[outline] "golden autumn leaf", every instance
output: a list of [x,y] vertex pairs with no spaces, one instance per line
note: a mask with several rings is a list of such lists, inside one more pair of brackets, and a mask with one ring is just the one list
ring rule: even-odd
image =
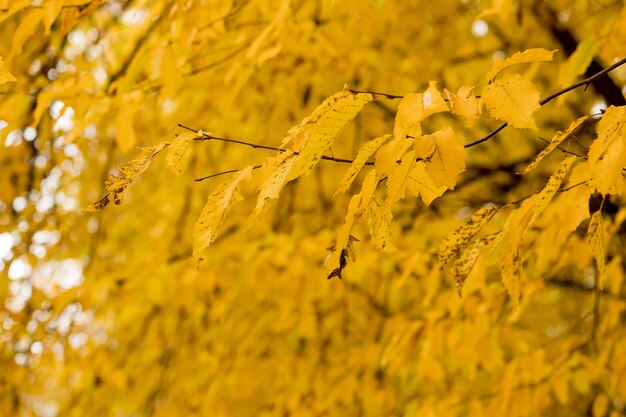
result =
[[523,201],[520,207],[510,214],[504,228],[504,236],[499,261],[503,282],[511,298],[517,303],[520,296],[520,283],[523,258],[520,252],[520,245],[527,231],[546,208],[560,187],[566,175],[578,157],[572,156],[564,159],[558,170],[551,176],[546,185],[540,192],[531,196]]
[[371,140],[367,142],[362,146],[354,160],[342,178],[339,186],[337,190],[333,195],[333,199],[340,193],[346,192],[368,160],[391,136],[387,134]]
[[313,112],[288,132],[280,147],[290,149],[297,154],[296,161],[289,174],[289,181],[301,175],[308,173],[317,163],[332,144],[335,139],[363,108],[374,99],[371,94],[351,93],[348,89],[344,89],[323,101]]
[[19,26],[12,35],[11,40],[11,57],[15,56],[21,53],[24,45],[30,36],[31,37],[35,32],[37,27],[42,21],[45,12],[41,9],[35,9],[28,12],[22,20]]
[[441,112],[449,111],[448,106],[438,90],[434,81],[430,81],[428,89],[423,93],[411,93],[404,96],[401,101],[396,114],[394,129],[394,138],[397,140],[405,138],[407,136],[418,137],[421,133],[420,122],[433,114]]
[[[438,187],[444,186],[450,189],[454,188],[457,176],[465,170],[464,149],[463,144],[452,128],[445,127],[431,134],[422,136],[419,141],[433,142],[433,153],[426,161],[426,170],[428,174],[432,179],[434,184]],[[418,142],[416,139],[416,148]]]
[[400,164],[396,164],[393,169],[389,173],[386,184],[387,188],[387,198],[385,202],[385,206],[390,206],[399,200],[405,197],[405,194],[408,183],[408,177],[410,174],[412,169],[416,162],[416,156],[415,151],[408,151],[402,158]]
[[458,256],[460,252],[471,240],[475,238],[485,225],[488,223],[498,210],[496,206],[491,205],[482,208],[476,212],[460,227],[446,237],[440,245],[438,253],[439,263],[440,269],[444,265]]
[[482,111],[482,101],[475,96],[473,92],[474,87],[462,86],[456,93],[450,92],[446,89],[443,89],[447,97],[451,112],[466,119],[465,127],[472,127],[476,119],[478,118]]
[[181,133],[170,143],[166,158],[167,165],[173,173],[180,176],[182,173],[182,160],[189,146],[194,138],[201,136],[201,132],[197,133],[192,131],[186,131]]
[[105,183],[106,190],[114,194],[120,194],[124,192],[126,188],[134,182],[137,177],[147,169],[155,156],[168,146],[166,142],[155,146],[144,148],[144,152],[146,156],[131,161],[126,165],[119,168],[119,174],[111,176]]
[[603,223],[602,214],[601,210],[597,210],[591,217],[587,233],[588,238],[594,259],[595,259],[598,272],[599,288],[603,289],[606,276],[606,270],[605,239],[604,237],[605,231]]
[[267,172],[266,177],[260,188],[254,213],[258,216],[262,211],[269,200],[275,199],[279,196],[280,192],[288,180],[288,176],[290,171],[297,160],[296,155],[291,151],[285,151],[274,157],[267,159],[262,169]]
[[562,132],[557,132],[550,142],[535,158],[524,170],[523,173],[525,174],[529,172],[535,168],[539,163],[544,158],[553,151],[567,138],[582,124],[589,119],[589,116],[582,116],[570,124],[566,131]]
[[450,269],[451,272],[455,278],[455,284],[459,297],[462,297],[462,293],[465,282],[477,261],[483,248],[488,247],[496,242],[496,241],[500,236],[500,232],[496,232],[488,235],[480,239],[473,240],[461,250]]
[[326,260],[325,267],[326,274],[329,278],[335,270],[340,267],[340,258],[343,250],[349,242],[353,225],[360,220],[361,217],[369,207],[375,190],[377,185],[376,174],[375,170],[371,170],[366,176],[364,180],[359,194],[353,195],[350,200],[344,222],[337,234],[336,244],[334,245],[335,249]]
[[396,249],[391,240],[391,223],[393,216],[390,206],[386,204],[380,205],[374,202],[369,206],[369,219],[370,231],[372,238],[372,242],[375,247],[387,253],[394,252]]
[[407,150],[413,145],[414,139],[407,138],[405,139],[394,139],[381,146],[375,156],[375,166],[376,174],[379,179],[382,178],[395,170],[397,163]]
[[604,195],[621,195],[624,191],[624,168],[626,168],[626,137],[623,136],[613,141],[608,147],[602,159],[588,164],[591,168],[591,176],[590,185],[594,186],[598,192]]
[[240,194],[238,190],[239,184],[250,179],[253,166],[251,165],[234,175],[232,179],[219,185],[208,198],[199,216],[194,225],[193,257],[197,261],[202,259],[202,252],[217,238],[219,230],[225,216],[234,202],[241,200]]
[[0,85],[10,82],[16,82],[17,80],[9,71],[6,67],[2,57],[0,55]]
[[83,211],[88,212],[95,212],[103,210],[110,202],[110,194],[106,194],[105,196],[88,206],[82,208]]
[[514,127],[521,128],[526,128],[536,130],[537,127],[532,115],[540,107],[539,100],[540,95],[539,92],[532,82],[523,78],[519,74],[507,75],[497,80],[490,84],[483,90],[482,99],[487,107],[492,117],[506,122]]
[[615,106],[609,106],[604,113],[597,127],[597,137],[590,146],[588,156],[588,161],[592,170],[594,166],[612,142],[623,136],[623,129],[626,122],[626,106],[617,107]]
[[433,180],[427,172],[426,163],[421,160],[413,165],[406,179],[406,191],[415,197],[419,196],[428,207],[436,198],[441,196],[448,188],[445,186],[439,186],[435,184]]
[[562,64],[559,69],[559,76],[558,78],[560,86],[564,87],[574,82],[576,78],[585,73],[597,51],[598,45],[597,39],[593,38],[588,38],[578,44],[575,51],[568,57],[567,61]]
[[546,61],[552,61],[555,50],[551,51],[543,48],[533,48],[521,52],[517,52],[510,57],[496,61],[491,70],[487,75],[488,84],[492,83],[499,74],[506,69],[516,65],[523,64]]

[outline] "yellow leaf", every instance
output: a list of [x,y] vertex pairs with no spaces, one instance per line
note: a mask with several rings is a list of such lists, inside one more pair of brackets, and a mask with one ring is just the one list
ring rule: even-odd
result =
[[3,59],[0,55],[0,85],[10,82],[16,82],[17,80],[9,71],[6,67],[3,61]]
[[147,169],[155,156],[168,146],[166,142],[153,147],[149,147],[144,149],[148,154],[144,157],[133,160],[127,165],[119,168],[120,174],[112,177],[107,181],[105,183],[105,188],[111,193],[116,194],[120,194],[142,173]]
[[116,135],[116,141],[123,153],[127,153],[134,148],[137,142],[137,138],[135,134],[134,122],[134,118],[137,107],[136,103],[128,99],[124,99],[124,96],[119,96],[116,121],[116,126],[117,130]]
[[475,121],[482,112],[482,103],[473,93],[474,87],[462,86],[456,94],[444,89],[446,95],[449,103],[451,112],[466,119],[465,127],[472,127]]
[[290,129],[281,147],[288,147],[297,154],[296,161],[288,176],[289,181],[309,172],[317,163],[332,144],[336,137],[342,132],[345,127],[373,98],[371,94],[355,94],[345,89],[328,98],[314,110],[312,114],[305,118],[296,126]]
[[395,170],[397,163],[404,154],[413,143],[413,139],[394,139],[380,147],[375,157],[375,166],[376,174],[379,179]]
[[297,159],[293,151],[285,151],[274,157],[268,159],[262,168],[269,173],[260,188],[256,205],[253,213],[258,216],[264,208],[268,200],[275,199],[279,196],[280,192],[288,180],[287,177]]
[[616,106],[610,106],[604,113],[598,125],[597,132],[597,137],[590,146],[588,155],[588,159],[591,169],[593,169],[593,165],[597,162],[612,142],[622,135],[623,128],[626,123],[626,106],[614,107]]
[[439,264],[440,269],[445,264],[458,256],[462,249],[474,239],[482,229],[491,219],[497,211],[497,207],[492,205],[482,208],[475,213],[460,227],[446,237],[441,244],[438,252]]
[[532,48],[522,52],[517,52],[510,57],[495,62],[491,70],[487,75],[488,83],[492,83],[499,73],[508,68],[515,65],[538,62],[545,61],[551,61],[553,58],[553,54],[557,50],[551,51],[541,48]]
[[588,120],[589,116],[582,116],[572,123],[565,132],[558,131],[551,141],[535,158],[532,163],[527,166],[523,172],[525,174],[529,172],[535,168],[539,163],[543,159],[555,149],[567,138],[583,123]]
[[603,394],[598,394],[595,399],[593,403],[592,410],[593,417],[604,417],[608,409],[608,405],[609,405],[607,396]]
[[562,404],[567,404],[569,400],[569,380],[565,374],[559,374],[550,379],[550,383],[553,391],[558,401]]
[[422,161],[418,161],[412,168],[407,178],[406,191],[410,192],[412,195],[417,197],[419,195],[427,206],[431,204],[434,199],[442,195],[446,191],[447,187],[443,186],[436,186],[426,170],[426,164]]
[[193,256],[196,261],[201,260],[201,253],[217,238],[219,230],[225,216],[233,203],[242,199],[238,189],[240,183],[250,179],[253,166],[250,165],[237,173],[232,179],[221,184],[215,190],[208,198],[197,220],[194,225],[194,235]]
[[388,134],[369,141],[361,147],[356,157],[344,175],[336,192],[333,194],[333,200],[337,194],[344,192],[348,189],[369,158],[377,151],[379,147],[392,136]]
[[577,158],[573,156],[564,160],[557,171],[550,178],[542,191],[524,200],[520,207],[512,212],[504,227],[505,239],[502,243],[502,250],[499,261],[502,276],[504,284],[509,294],[515,303],[519,302],[520,290],[520,282],[522,270],[522,259],[519,249],[520,244],[526,232],[548,205],[558,190],[565,176]]
[[394,252],[396,249],[391,240],[391,231],[390,227],[393,216],[390,205],[386,204],[380,206],[376,203],[372,203],[369,209],[370,220],[369,218],[370,231],[372,238],[372,242],[375,247],[387,253]]
[[64,4],[64,0],[49,0],[43,4],[43,8],[44,14],[43,16],[44,30],[45,35],[50,35],[50,29],[60,13]]
[[196,132],[190,131],[185,131],[180,134],[170,143],[166,159],[167,165],[174,174],[181,175],[182,171],[182,159],[193,139],[199,136]]
[[387,182],[387,198],[385,205],[389,207],[398,200],[404,198],[407,185],[407,179],[414,164],[416,159],[415,155],[415,151],[410,151],[403,156],[400,164],[396,164],[389,174]]
[[34,9],[27,14],[24,18],[20,19],[20,24],[12,35],[11,39],[12,41],[11,56],[16,56],[22,52],[24,43],[28,40],[28,38],[34,34],[36,28],[43,19],[43,9]]
[[373,170],[368,173],[363,182],[360,193],[351,197],[344,223],[338,233],[334,251],[328,257],[325,264],[326,275],[329,276],[340,266],[340,258],[343,250],[347,246],[353,225],[360,219],[364,212],[368,208],[377,185],[376,172]]
[[164,49],[161,59],[161,76],[163,84],[163,90],[165,95],[170,98],[175,98],[182,81],[181,69],[180,68],[176,61],[176,57],[172,47],[168,47]]
[[624,178],[623,171],[626,166],[626,137],[622,137],[617,140],[613,141],[608,147],[606,152],[602,158],[594,164],[592,168],[590,185],[594,186],[598,192],[604,195],[619,195],[623,193],[624,189]]
[[605,254],[605,242],[604,233],[605,233],[601,211],[600,209],[592,215],[589,225],[587,234],[594,259],[595,259],[598,271],[599,288],[603,290],[606,269]]
[[591,145],[588,154],[588,163],[591,174],[591,178],[590,185],[595,186],[597,190],[603,194],[620,194],[623,190],[623,180],[622,169],[626,164],[626,129],[623,128],[626,124],[626,106],[616,107],[610,106],[606,111],[602,119],[598,125],[598,136]]
[[87,212],[94,212],[103,210],[109,203],[110,201],[110,194],[106,194],[104,197],[88,206],[82,208],[81,210]]
[[454,188],[457,176],[465,170],[464,152],[464,148],[460,139],[450,127],[447,126],[429,135],[422,136],[421,139],[432,140],[434,147],[434,151],[431,157],[426,160],[426,171],[437,187],[444,186],[450,189]]
[[559,85],[563,87],[567,86],[573,83],[579,75],[584,74],[596,53],[598,46],[597,40],[593,38],[588,38],[581,41],[577,46],[573,54],[569,57],[565,63],[561,64],[558,77]]
[[436,82],[430,80],[428,89],[423,93],[411,93],[404,96],[399,105],[396,115],[394,129],[394,139],[402,139],[407,136],[418,137],[421,133],[420,122],[435,113],[449,111],[447,104],[436,87]]
[[538,129],[532,115],[540,106],[539,101],[540,94],[532,82],[523,78],[518,74],[514,74],[505,76],[488,85],[483,91],[482,98],[488,109],[492,117],[505,121],[513,127],[521,128]]

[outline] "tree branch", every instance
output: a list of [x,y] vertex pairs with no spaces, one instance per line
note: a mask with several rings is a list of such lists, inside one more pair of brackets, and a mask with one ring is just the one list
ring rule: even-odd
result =
[[[566,93],[582,86],[587,86],[596,80],[626,63],[626,58],[623,58],[612,65],[597,73],[589,77],[564,88],[550,95],[539,101],[540,106],[544,105],[558,97]],[[488,140],[494,136],[509,125],[505,122],[485,136],[479,139],[464,145],[465,148],[469,148],[475,146]]]

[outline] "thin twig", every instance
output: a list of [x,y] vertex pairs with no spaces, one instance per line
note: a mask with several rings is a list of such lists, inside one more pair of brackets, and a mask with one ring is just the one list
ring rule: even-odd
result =
[[[245,141],[226,138],[215,136],[187,126],[179,123],[178,126],[189,131],[191,131],[202,136],[193,139],[197,141],[204,141],[213,140],[236,144],[250,147],[256,149],[262,149],[280,152],[284,152],[288,150],[286,149],[263,145]],[[324,155],[320,158],[323,160],[350,164],[354,162],[354,160],[350,159],[334,157]],[[194,179],[194,181],[200,181],[222,175],[239,171],[240,170],[229,170],[226,171]],[[368,161],[364,165],[374,165],[374,162]],[[299,152],[293,151],[293,155],[299,155]],[[255,166],[253,169],[261,168]]]
[[370,94],[374,96],[382,96],[388,99],[400,99],[405,97],[402,95],[398,95],[381,92],[370,91],[366,90],[362,90],[348,89],[349,92],[355,94]]
[[[581,86],[588,86],[594,81],[626,63],[626,58],[623,58],[612,65],[592,76],[575,83],[556,92],[540,100],[538,105],[542,106],[562,95]],[[473,147],[490,139],[506,127],[509,125],[505,122],[497,128],[485,136],[479,139],[464,145],[465,148]]]
[[[557,148],[558,149],[566,153],[576,156],[580,158],[586,158],[586,156],[578,154],[574,152],[568,150],[558,145]],[[538,136],[538,138],[546,143],[550,144],[550,141],[540,136]]]
[[[214,174],[213,174],[202,177],[195,178],[194,181],[199,182],[208,179],[231,173],[234,173],[240,171],[240,169],[235,169],[231,170],[224,171]],[[256,165],[251,169],[258,169],[262,167],[262,165]]]

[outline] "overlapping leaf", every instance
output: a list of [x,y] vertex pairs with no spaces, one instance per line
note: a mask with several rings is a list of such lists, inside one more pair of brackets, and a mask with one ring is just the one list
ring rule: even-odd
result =
[[201,253],[217,238],[220,226],[222,225],[224,218],[230,209],[231,205],[242,198],[238,190],[240,183],[250,179],[253,166],[251,165],[236,173],[232,179],[221,184],[214,191],[208,198],[200,214],[194,225],[194,235],[193,256],[195,260],[201,260]]

